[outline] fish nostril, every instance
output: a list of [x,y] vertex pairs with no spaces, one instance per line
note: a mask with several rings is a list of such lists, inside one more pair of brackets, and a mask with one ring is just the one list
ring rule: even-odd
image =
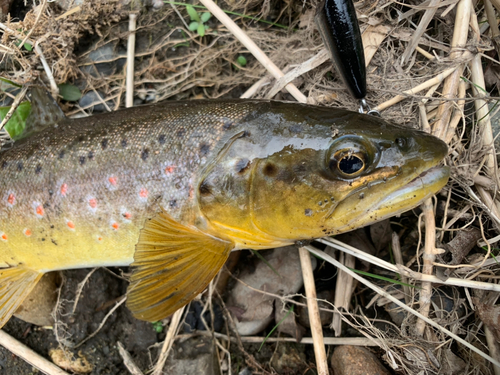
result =
[[407,146],[407,142],[408,143],[406,138],[399,137],[401,138],[395,138],[395,142],[400,148],[404,148]]

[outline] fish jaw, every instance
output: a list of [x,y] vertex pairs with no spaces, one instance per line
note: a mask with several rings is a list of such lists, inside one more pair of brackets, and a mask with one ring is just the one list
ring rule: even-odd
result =
[[394,191],[384,197],[379,202],[351,220],[344,225],[336,227],[336,232],[341,233],[360,227],[364,227],[373,223],[390,217],[395,216],[412,209],[419,205],[422,201],[432,196],[441,190],[447,183],[450,175],[450,171],[449,167],[434,167],[424,172],[409,183]]

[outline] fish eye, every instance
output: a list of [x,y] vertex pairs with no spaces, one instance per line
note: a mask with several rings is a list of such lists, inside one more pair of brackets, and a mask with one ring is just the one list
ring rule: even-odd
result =
[[366,167],[366,154],[362,152],[355,150],[342,150],[335,153],[332,157],[329,164],[330,170],[339,174],[343,177],[351,178],[359,175]]

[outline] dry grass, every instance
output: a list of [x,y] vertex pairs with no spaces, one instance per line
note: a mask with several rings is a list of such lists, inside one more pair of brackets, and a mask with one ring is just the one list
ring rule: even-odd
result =
[[[438,196],[443,204],[436,216],[436,200],[427,201],[424,208],[425,224],[409,231],[419,233],[423,243],[416,251],[420,254],[425,252],[422,268],[422,258],[404,259],[413,271],[401,269],[411,284],[422,284],[423,289],[412,289],[406,294],[407,306],[418,310],[437,325],[458,335],[467,342],[487,354],[494,353],[495,340],[487,342],[482,321],[472,319],[476,307],[473,296],[493,304],[498,292],[478,289],[497,289],[498,266],[491,256],[500,232],[499,183],[489,108],[496,103],[500,81],[496,24],[492,29],[484,19],[496,20],[495,10],[488,1],[474,6],[470,0],[411,3],[404,7],[394,0],[356,2],[361,29],[366,32],[365,48],[372,47],[376,52],[368,67],[368,103],[381,109],[382,118],[412,127],[421,127],[444,139],[450,145],[450,154],[445,163],[453,169],[450,183]],[[238,97],[251,85],[263,78],[263,84],[252,97],[267,98],[270,92],[279,92],[273,98],[292,100],[228,30],[213,18],[209,23],[210,27],[204,39],[187,29],[183,21],[188,19],[183,6],[176,7],[184,19],[168,5],[157,11],[140,12],[138,19],[134,97],[149,100]],[[50,86],[50,79],[57,83],[79,82],[84,91],[98,91],[111,111],[124,105],[125,68],[105,76],[89,74],[91,51],[105,45],[120,49],[128,35],[126,17],[132,10],[131,6],[120,6],[118,0],[88,2],[68,15],[53,3],[42,2],[30,10],[22,22],[9,18],[0,25],[4,31],[0,38],[1,76],[23,85],[40,79]],[[286,31],[250,19],[232,17],[284,73],[293,72],[293,82],[309,102],[357,110],[358,103],[348,95],[329,62],[306,67],[306,61],[321,53],[322,44],[312,19],[315,4],[242,0],[236,3],[224,3],[225,8],[265,19],[269,17],[289,26]],[[362,314],[365,306],[352,306],[350,314],[331,309],[341,315],[343,321],[363,334],[375,339],[385,352],[388,366],[407,374],[446,372],[452,350],[466,362],[465,374],[493,374],[493,366],[442,330],[408,313],[402,326],[383,331],[375,325],[376,320]],[[480,229],[487,252],[475,258],[461,260],[461,264],[454,265],[455,278],[465,280],[451,288],[457,309],[459,305],[466,309],[466,316],[459,318],[455,310],[447,313],[431,303],[429,298],[439,281],[433,275],[437,267],[446,268],[437,244],[450,242],[462,230],[472,226]],[[230,362],[231,338],[214,335],[221,362]],[[236,336],[236,342],[249,364],[263,373],[269,370],[266,365],[257,363],[252,354],[245,353],[244,340]],[[29,52],[16,46],[20,39],[33,46],[37,45],[44,54]],[[235,68],[236,57],[243,53],[250,60],[246,67]],[[84,112],[87,108],[64,104],[68,115]],[[366,45],[366,42],[374,43],[375,28],[384,35],[380,45]],[[85,51],[81,39],[96,36],[95,43]],[[290,303],[298,303],[291,295],[282,299]],[[389,294],[401,294],[400,290],[389,291]],[[48,68],[41,68],[44,59]],[[232,319],[226,310],[229,325]]]

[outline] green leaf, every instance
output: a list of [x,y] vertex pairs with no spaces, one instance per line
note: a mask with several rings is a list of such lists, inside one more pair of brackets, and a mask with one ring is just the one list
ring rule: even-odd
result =
[[247,62],[247,59],[242,55],[240,55],[237,59],[237,63],[241,66],[243,67],[246,66]]
[[197,12],[192,5],[186,5],[186,9],[188,13],[191,20],[194,21],[200,22],[200,18]]
[[67,101],[76,101],[80,99],[82,95],[81,90],[80,92],[79,88],[74,85],[70,84],[62,84],[58,85],[59,89],[59,93],[62,98]]
[[211,13],[207,12],[204,12],[201,16],[201,21],[204,23],[208,21],[211,17],[212,16]]
[[4,91],[8,89],[9,88],[14,87],[18,88],[22,87],[22,86],[10,80],[0,77],[0,91]]
[[205,27],[201,22],[198,26],[197,32],[200,37],[203,37],[205,34]]
[[158,322],[152,322],[153,328],[156,333],[161,333],[163,330],[163,325],[161,321],[156,321]]
[[189,29],[190,31],[194,31],[198,30],[199,23],[194,21],[189,24]]
[[[8,132],[10,137],[13,138],[19,136],[23,132],[26,125],[26,120],[30,112],[31,108],[31,103],[27,101],[20,103],[16,110],[5,126],[5,130]],[[6,115],[9,111],[11,107],[9,106],[7,107],[0,107],[0,119],[3,120]]]
[[32,45],[28,43],[24,43],[24,47],[26,50],[31,52],[33,50],[33,46]]

